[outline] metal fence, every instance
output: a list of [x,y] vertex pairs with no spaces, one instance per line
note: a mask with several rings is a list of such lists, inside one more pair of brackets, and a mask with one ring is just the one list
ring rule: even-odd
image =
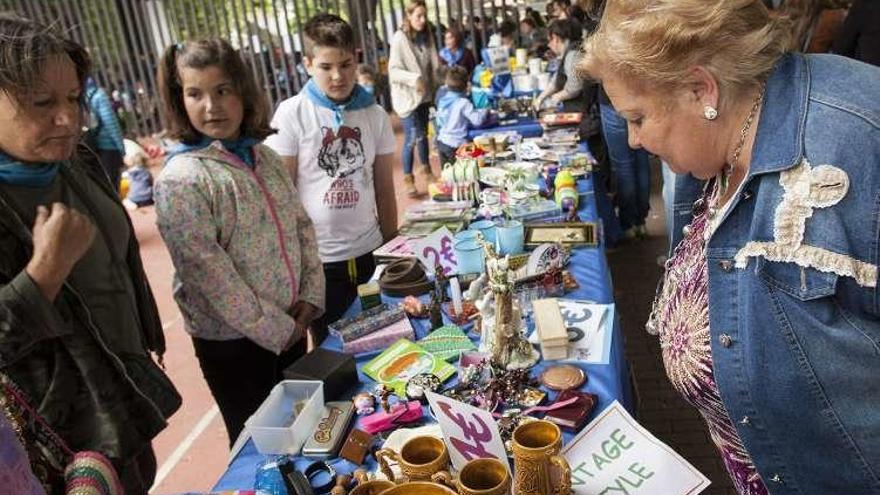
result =
[[[319,12],[335,13],[348,20],[355,29],[359,61],[375,68],[380,75],[387,72],[388,41],[401,24],[406,0],[0,0],[0,11],[13,11],[46,24],[53,24],[87,48],[93,59],[95,81],[108,92],[118,108],[127,136],[153,135],[163,129],[156,87],[156,69],[164,48],[181,40],[213,36],[223,37],[239,49],[274,105],[298,92],[308,78],[302,63],[302,27],[308,18]],[[524,0],[427,0],[429,17],[436,27],[437,46],[442,46],[441,26],[456,24],[465,16],[479,16],[483,21],[479,30],[471,23],[470,38],[485,47],[487,35],[495,29],[504,15],[514,16]],[[380,95],[380,102],[387,103],[387,93]]]

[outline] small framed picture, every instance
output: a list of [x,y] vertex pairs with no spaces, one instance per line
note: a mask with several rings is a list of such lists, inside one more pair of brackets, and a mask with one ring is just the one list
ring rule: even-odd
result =
[[525,230],[525,246],[532,247],[547,243],[559,243],[565,246],[577,247],[584,246],[594,246],[598,245],[597,228],[595,223],[591,222],[567,222],[563,223],[547,223],[526,225]]

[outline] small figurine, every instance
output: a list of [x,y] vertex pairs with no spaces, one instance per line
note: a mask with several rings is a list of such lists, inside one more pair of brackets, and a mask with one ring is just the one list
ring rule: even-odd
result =
[[403,308],[407,315],[417,318],[423,318],[428,316],[428,310],[418,297],[410,295],[405,297],[402,303]]
[[330,495],[347,495],[348,492],[347,488],[351,481],[351,475],[337,475],[335,482],[335,486],[331,490]]
[[434,294],[440,303],[447,301],[447,285],[449,284],[449,280],[445,273],[444,269],[441,265],[437,264],[434,269],[435,273]]
[[559,169],[558,165],[552,164],[546,166],[544,170],[544,177],[546,193],[544,197],[551,198],[555,198],[555,182]]
[[521,310],[513,297],[514,282],[513,272],[509,267],[509,256],[498,257],[492,243],[486,242],[479,233],[478,237],[486,254],[486,263],[489,288],[494,299],[494,322],[490,328],[483,319],[482,337],[486,345],[481,345],[481,351],[488,351],[493,365],[502,369],[510,369],[529,368],[537,362],[540,356],[531,346],[523,335],[523,322]]
[[384,384],[378,384],[375,389],[375,393],[378,397],[382,408],[386,413],[390,413],[391,409],[390,398],[394,393],[393,389],[389,387]]
[[562,169],[557,174],[554,182],[555,188],[555,201],[561,207],[564,212],[570,213],[577,210],[578,202],[578,195],[575,178],[568,170]]
[[362,415],[367,415],[372,414],[375,410],[375,399],[369,392],[361,392],[353,397],[353,401],[357,414]]
[[466,291],[464,295],[465,299],[469,300],[475,303],[482,297],[482,291],[486,283],[487,277],[485,272],[480,274],[478,278],[472,282]]
[[362,468],[359,468],[354,471],[352,475],[354,479],[357,484],[361,484],[366,483],[370,481],[370,476],[366,470]]
[[430,308],[430,313],[431,329],[434,330],[443,326],[444,324],[442,318],[441,307],[439,302],[437,302],[436,297],[432,294]]

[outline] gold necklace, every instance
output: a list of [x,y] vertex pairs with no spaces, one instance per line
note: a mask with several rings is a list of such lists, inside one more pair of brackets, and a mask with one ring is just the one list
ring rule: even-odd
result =
[[719,179],[719,186],[716,190],[717,192],[712,199],[714,204],[716,202],[726,194],[728,187],[730,178],[734,170],[739,164],[739,159],[745,144],[746,139],[748,132],[761,105],[765,92],[766,82],[761,84],[761,88],[745,121],[740,132],[740,139],[734,153],[732,163],[726,165]]

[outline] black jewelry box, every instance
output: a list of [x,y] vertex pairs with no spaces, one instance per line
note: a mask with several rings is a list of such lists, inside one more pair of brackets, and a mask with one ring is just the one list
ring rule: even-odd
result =
[[353,389],[359,382],[354,356],[340,352],[325,349],[319,347],[297,360],[282,372],[285,379],[294,380],[318,380],[323,382],[324,402],[340,399],[349,389]]

